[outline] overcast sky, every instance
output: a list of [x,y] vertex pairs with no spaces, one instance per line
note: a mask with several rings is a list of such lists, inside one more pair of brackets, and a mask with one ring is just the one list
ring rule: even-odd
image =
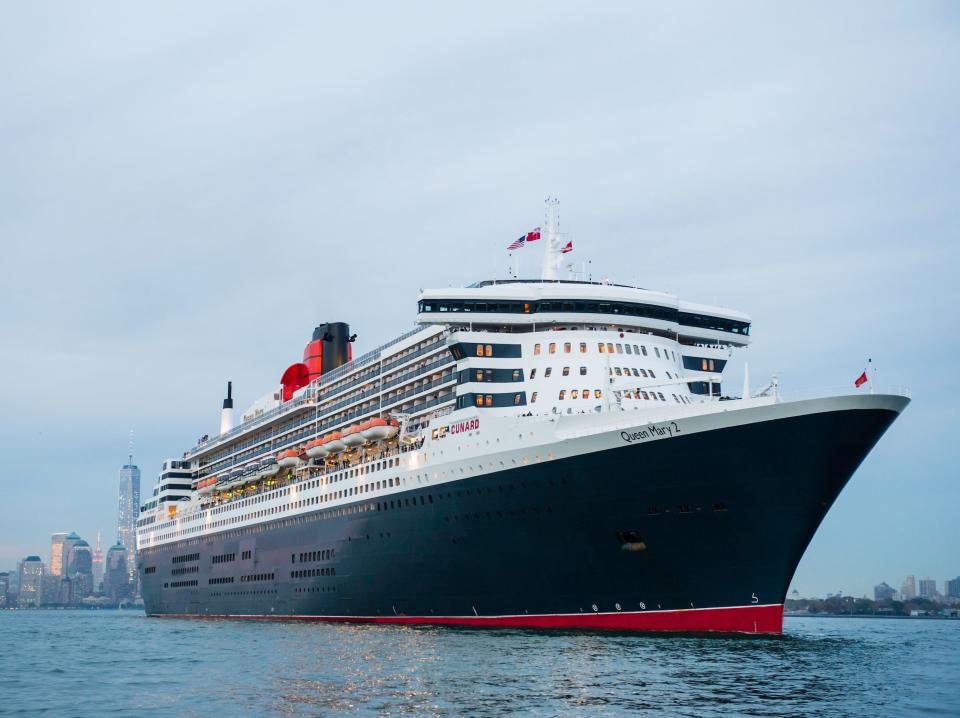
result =
[[[447,4],[230,3],[0,3],[0,397],[2,401],[0,570],[31,552],[48,559],[50,532],[76,530],[92,542],[99,528],[108,546],[116,536],[117,469],[125,460],[131,426],[146,495],[161,463],[216,427],[225,381],[232,378],[239,409],[274,386],[321,320],[348,320],[363,352],[413,326],[417,290],[506,275],[506,243],[542,221],[544,196],[560,196],[562,226],[574,236],[576,261],[591,260],[594,274],[741,309],[754,317],[753,345],[728,369],[737,385],[745,358],[756,386],[778,371],[786,393],[850,385],[871,356],[882,384],[910,386],[914,401],[860,469],[823,524],[801,564],[793,585],[804,595],[867,592],[882,579],[898,588],[906,573],[943,579],[960,575],[960,489],[956,459],[960,193],[960,6],[949,2],[745,4],[482,3],[465,12]],[[539,256],[524,258],[531,275]]]

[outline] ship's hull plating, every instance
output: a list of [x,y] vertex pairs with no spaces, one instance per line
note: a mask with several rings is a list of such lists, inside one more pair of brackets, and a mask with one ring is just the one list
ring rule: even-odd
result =
[[[823,517],[859,464],[905,405],[899,404],[817,412],[738,425],[646,443],[637,443],[403,492],[378,503],[379,510],[307,521],[226,538],[214,535],[196,542],[148,549],[140,555],[142,588],[148,615],[545,627],[779,633],[782,627],[782,606],[793,572]],[[174,556],[199,554],[199,560],[173,563]],[[213,563],[214,555],[236,558]]]

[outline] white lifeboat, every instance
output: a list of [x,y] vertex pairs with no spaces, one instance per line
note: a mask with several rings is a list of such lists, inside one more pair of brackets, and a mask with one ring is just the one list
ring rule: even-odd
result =
[[356,425],[349,427],[343,432],[342,439],[345,445],[352,448],[360,446],[364,444],[365,440],[361,432],[361,425]]
[[382,418],[375,418],[363,425],[362,434],[364,438],[369,441],[378,441],[388,439],[394,437],[398,431],[398,426],[396,420],[389,420]]
[[274,457],[269,457],[259,464],[258,476],[264,478],[276,475],[280,468],[276,458]]
[[330,453],[338,453],[342,451],[347,447],[340,432],[333,432],[333,433],[324,438],[324,448]]

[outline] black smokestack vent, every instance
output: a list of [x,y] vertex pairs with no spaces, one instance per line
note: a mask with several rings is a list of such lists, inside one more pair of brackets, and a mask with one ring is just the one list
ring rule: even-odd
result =
[[223,409],[233,409],[232,390],[232,382],[228,380],[227,396],[223,402]]
[[341,322],[333,322],[319,325],[313,332],[313,341],[322,340],[322,372],[326,373],[348,362],[350,357],[349,344],[355,336],[351,337],[348,324]]

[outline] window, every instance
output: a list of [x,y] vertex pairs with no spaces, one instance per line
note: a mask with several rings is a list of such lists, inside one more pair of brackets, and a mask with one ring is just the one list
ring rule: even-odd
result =
[[571,391],[571,399],[578,399],[579,397],[579,391],[575,389]]
[[479,394],[477,394],[475,398],[475,400],[476,406],[481,407],[483,406],[483,396]]
[[488,357],[492,357],[493,355],[493,350],[492,345],[488,344],[486,345],[485,346],[485,356]]
[[480,382],[484,381],[484,371],[481,369],[477,369],[475,373],[476,377],[475,376],[475,381]]
[[656,393],[661,401],[666,401],[664,396],[662,393],[658,392]]
[[645,345],[641,345],[641,351],[643,356],[647,356],[648,354]]
[[660,351],[658,347],[655,347],[654,349],[656,357],[659,358],[660,358]]
[[627,354],[632,354],[632,349],[630,344],[625,344],[625,350]]
[[550,354],[555,354],[556,352],[556,343],[550,342],[548,350]]
[[531,403],[535,403],[537,399],[538,393],[539,392],[534,391],[531,396]]
[[552,367],[548,367],[545,369],[544,376],[545,378],[549,378],[551,375],[552,371]]
[[607,343],[607,352],[612,354],[613,352],[614,354],[614,347],[613,343]]
[[537,342],[534,346],[533,355],[537,356],[541,354],[541,345]]
[[614,371],[617,377],[618,376],[622,376],[622,371],[620,367],[614,367]]
[[633,368],[632,367],[631,372],[634,377],[638,377],[639,375],[637,368]]
[[640,372],[642,377],[645,378],[649,377],[648,376],[646,369],[640,368]]
[[490,393],[485,396],[485,407],[489,407],[493,406],[493,397]]
[[583,376],[587,374],[587,367],[585,366],[581,366],[579,370],[580,375]]
[[530,378],[531,380],[535,378],[537,369],[536,368],[532,368],[530,374]]
[[569,376],[570,371],[570,367],[569,366],[565,366],[562,370],[562,376]]
[[566,390],[560,390],[559,395],[559,400],[564,400],[566,396]]
[[599,399],[602,397],[602,391],[599,389],[595,389],[594,393],[596,398]]
[[564,353],[571,353],[572,347],[571,343],[569,342],[565,342],[564,345]]
[[516,382],[521,380],[521,374],[519,369],[515,369],[512,373],[512,380]]
[[514,396],[514,400],[513,402],[515,406],[520,405],[521,401],[521,394],[517,392]]
[[655,373],[653,370],[649,370],[650,379],[651,378],[657,378]]
[[602,343],[598,343],[598,349],[599,353],[603,353],[606,351],[605,346],[605,344],[601,342]]
[[582,392],[583,399],[589,399],[590,397],[590,390],[588,389],[583,389]]
[[616,352],[619,353],[623,353],[623,348],[622,344],[618,343],[616,345]]
[[587,351],[587,343],[582,341],[579,345],[580,353],[586,353]]
[[476,356],[481,357],[483,357],[483,345],[477,343],[476,348]]
[[637,344],[633,344],[633,351],[634,353],[639,355],[640,353],[639,348]]
[[650,397],[646,391],[641,391],[642,398],[645,400],[649,400]]

